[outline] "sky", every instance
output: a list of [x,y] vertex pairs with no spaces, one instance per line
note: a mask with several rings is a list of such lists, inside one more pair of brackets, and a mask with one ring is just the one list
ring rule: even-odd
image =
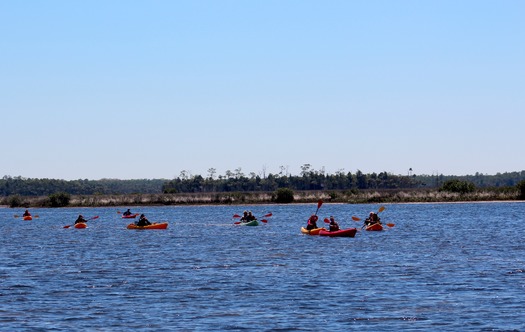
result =
[[1,126],[0,175],[60,179],[171,179],[185,173],[206,176],[213,167],[218,175],[240,169],[243,174],[278,174],[283,168],[287,174],[299,175],[303,164],[327,173],[348,172],[407,174],[449,175],[492,174],[525,170],[525,1],[443,0],[354,1],[264,0],[179,1],[163,0],[140,1],[126,0],[99,1],[37,0],[15,1],[0,0],[0,122]]

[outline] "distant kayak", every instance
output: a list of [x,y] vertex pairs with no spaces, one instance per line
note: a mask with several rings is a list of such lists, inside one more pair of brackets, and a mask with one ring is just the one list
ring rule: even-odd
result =
[[373,224],[366,227],[365,228],[366,231],[381,231],[383,230],[383,226],[381,224],[377,223],[375,224]]
[[319,235],[321,230],[326,230],[323,228],[317,228],[310,230],[305,229],[307,228],[301,227],[301,231],[303,234],[314,235]]
[[241,222],[237,225],[248,226],[258,226],[259,224],[257,220],[251,220],[253,221],[245,222]]
[[82,222],[74,224],[74,228],[83,229],[83,228],[87,228],[87,224]]
[[336,231],[329,231],[324,228],[320,230],[319,234],[320,236],[339,237],[354,237],[358,229],[354,228],[344,229]]
[[135,218],[139,215],[137,212],[136,214],[124,215],[122,215],[122,218],[125,219],[130,219]]
[[163,222],[165,223],[154,223],[150,225],[144,226],[138,226],[133,223],[129,224],[127,227],[127,229],[140,229],[138,230],[145,229],[167,229],[168,225],[168,222]]
[[25,216],[24,215],[23,220],[32,220],[33,219],[32,216]]

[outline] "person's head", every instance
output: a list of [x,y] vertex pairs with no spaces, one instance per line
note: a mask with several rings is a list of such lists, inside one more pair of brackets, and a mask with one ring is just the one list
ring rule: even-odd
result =
[[248,214],[248,211],[244,211],[243,214],[246,215]]
[[248,213],[249,216],[252,216],[252,212],[250,210]]
[[143,214],[141,214],[140,217],[141,218],[145,217],[145,215]]
[[83,215],[80,214],[78,217],[79,218],[83,218]]
[[331,222],[335,222],[335,218],[333,216],[329,216],[331,217],[329,218]]
[[316,215],[312,215],[310,218],[310,220],[316,222],[318,220],[318,216]]

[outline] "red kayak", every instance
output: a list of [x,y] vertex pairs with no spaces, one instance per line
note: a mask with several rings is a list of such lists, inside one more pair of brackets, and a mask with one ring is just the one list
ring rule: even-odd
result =
[[130,219],[135,218],[139,215],[137,212],[136,214],[124,215],[122,215],[122,218],[125,219]]
[[365,228],[366,231],[381,231],[383,230],[383,226],[381,224],[378,223],[370,225]]
[[83,222],[79,222],[79,223],[74,224],[74,228],[80,229],[81,228],[87,228],[87,224]]
[[320,230],[319,234],[320,236],[339,237],[354,237],[358,229],[354,228],[350,228],[348,229],[344,229],[336,231],[331,232],[325,229]]

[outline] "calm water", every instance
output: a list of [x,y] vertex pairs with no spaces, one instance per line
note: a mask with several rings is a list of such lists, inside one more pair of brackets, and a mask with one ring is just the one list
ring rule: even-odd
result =
[[[62,331],[83,330],[140,330],[144,331],[195,330],[357,331],[428,330],[451,331],[525,331],[525,219],[525,203],[480,203],[476,204],[434,204],[388,205],[380,215],[383,221],[395,223],[395,227],[382,232],[358,232],[355,238],[330,238],[301,235],[300,228],[317,205],[220,206],[131,208],[133,212],[143,212],[153,221],[167,220],[171,224],[167,230],[139,231],[124,229],[128,221],[119,218],[117,211],[125,208],[55,209],[31,209],[41,217],[28,222],[13,218],[14,214],[23,214],[21,209],[0,209],[0,330]],[[379,205],[338,205],[325,203],[319,211],[321,219],[333,213],[343,227],[361,226],[349,218],[353,215],[364,217]],[[258,216],[271,211],[274,215],[265,226],[253,227],[233,226],[231,216],[249,208]],[[72,224],[79,212],[88,217],[100,215],[86,230],[64,229],[64,225]]]

